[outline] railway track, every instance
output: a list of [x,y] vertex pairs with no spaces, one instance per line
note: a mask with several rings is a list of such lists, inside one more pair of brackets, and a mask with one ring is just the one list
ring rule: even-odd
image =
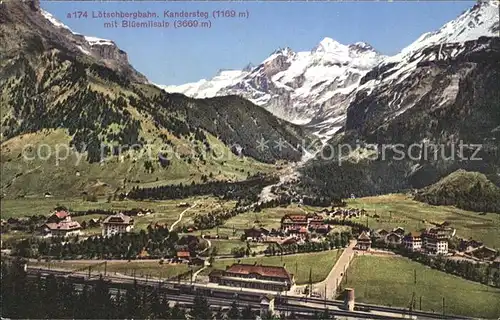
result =
[[[156,280],[108,275],[103,278],[111,284],[110,293],[115,294],[120,290],[125,290],[133,285],[149,287],[153,290],[158,290],[170,300],[189,306],[197,293],[202,293],[207,299],[210,305],[218,307],[230,307],[233,301],[238,301],[255,309],[260,309],[260,304],[263,293],[234,288],[210,287],[199,284],[193,284],[181,283],[177,281]],[[463,320],[471,318],[432,313],[423,311],[410,311],[402,308],[390,307],[360,303],[356,303],[357,310],[353,311],[343,310],[343,302],[316,298],[306,298],[272,293],[276,298],[274,310],[290,312],[307,315],[322,312],[327,308],[332,315],[350,317],[361,319],[400,319],[409,317],[415,319],[458,319]],[[26,271],[31,276],[40,274],[42,277],[50,275],[70,278],[82,288],[84,283],[91,283],[99,279],[99,275],[94,275],[83,273],[75,273],[70,271],[41,269],[29,266]]]

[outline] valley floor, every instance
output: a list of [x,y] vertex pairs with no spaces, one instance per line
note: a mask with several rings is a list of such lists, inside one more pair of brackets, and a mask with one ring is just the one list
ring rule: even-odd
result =
[[[414,293],[417,310],[422,299],[422,310],[441,312],[444,297],[446,313],[490,318],[499,316],[500,290],[444,273],[398,256],[367,256],[359,255],[352,262],[341,287],[354,287],[357,301],[378,304],[407,307]],[[294,274],[297,285],[308,284],[310,275],[313,283],[324,281],[343,250],[336,250],[267,257],[262,255],[268,244],[256,242],[249,242],[251,251],[257,257],[237,258],[222,258],[231,255],[233,249],[246,247],[246,243],[240,240],[243,230],[256,226],[271,229],[280,227],[280,220],[284,215],[318,211],[324,208],[305,206],[291,205],[287,207],[266,208],[259,212],[248,212],[237,215],[225,221],[220,227],[191,232],[195,235],[225,236],[226,238],[210,239],[210,251],[216,247],[217,256],[212,267],[204,268],[197,277],[197,281],[207,281],[207,276],[213,268],[222,269],[238,261],[243,263],[285,266],[290,273]],[[445,206],[433,206],[415,201],[402,193],[348,200],[348,206],[367,210],[368,217],[354,218],[372,229],[402,227],[409,232],[446,221],[457,230],[457,237],[472,238],[494,248],[500,248],[500,215],[489,213],[482,214]],[[95,203],[76,198],[68,199],[47,198],[2,200],[2,219],[35,215],[49,215],[57,205],[65,206],[72,210],[80,211],[92,209],[101,209],[118,211],[138,208],[155,210],[152,214],[135,217],[135,231],[145,229],[151,223],[165,223],[170,226],[178,220],[178,226],[188,226],[195,215],[207,213],[220,208],[231,209],[235,206],[235,201],[222,201],[213,197],[195,197],[187,199],[160,201],[110,201],[99,199]],[[130,276],[145,276],[163,278],[185,274],[192,268],[193,274],[202,267],[190,267],[186,264],[160,264],[159,260],[119,261],[108,261],[107,272]],[[41,267],[62,268],[72,270],[98,263],[97,259],[96,260],[34,262],[30,263]],[[31,234],[11,232],[2,235],[2,240],[25,237]],[[73,217],[80,222],[94,218],[103,218],[102,214]],[[85,230],[85,235],[100,234],[100,227]],[[197,205],[180,215],[186,208],[179,205],[184,202]],[[345,231],[348,226],[333,226],[340,231]],[[414,284],[414,271],[418,281]],[[101,266],[94,271],[103,271]]]

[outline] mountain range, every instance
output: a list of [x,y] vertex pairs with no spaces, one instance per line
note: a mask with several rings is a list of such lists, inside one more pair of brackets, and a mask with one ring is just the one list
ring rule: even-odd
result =
[[322,138],[332,136],[345,118],[345,108],[347,107],[349,94],[353,93],[364,75],[383,60],[384,56],[378,53],[368,44],[361,42],[350,45],[343,45],[330,38],[325,38],[310,51],[296,52],[287,47],[278,49],[259,65],[241,70],[222,70],[214,78],[177,86],[159,86],[168,92],[179,92],[195,98],[203,98],[216,96],[239,95],[251,101],[256,104],[264,107],[275,115],[290,122],[301,125],[314,123],[317,135]]
[[[305,125],[324,141],[329,139],[345,125],[348,107],[360,92],[370,92],[382,86],[403,83],[419,63],[436,60],[445,61],[460,54],[468,48],[456,44],[461,44],[484,37],[498,37],[498,6],[483,2],[468,10],[436,31],[425,33],[395,56],[384,56],[367,43],[361,42],[349,45],[343,45],[330,38],[326,38],[310,51],[296,52],[289,48],[278,49],[256,67],[239,70],[224,70],[211,79],[175,86],[160,85],[165,91],[182,93],[195,98],[202,98],[235,94],[246,98],[270,111],[275,115],[294,123]],[[394,97],[390,104],[393,111],[392,118],[403,112],[415,102],[401,101],[403,94]],[[439,46],[439,51],[433,54],[421,54],[428,48]],[[384,74],[377,75],[382,69]],[[392,77],[384,76],[391,73]]]

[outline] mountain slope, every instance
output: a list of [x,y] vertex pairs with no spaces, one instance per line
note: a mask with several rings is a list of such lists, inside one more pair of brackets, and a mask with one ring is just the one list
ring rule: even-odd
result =
[[[57,195],[75,195],[97,186],[105,186],[109,191],[146,183],[173,183],[206,179],[241,179],[254,172],[269,170],[270,166],[264,165],[280,159],[299,160],[302,152],[296,147],[305,136],[299,127],[278,119],[268,112],[239,97],[231,97],[197,100],[177,94],[170,95],[152,85],[127,62],[126,55],[112,41],[77,35],[38,7],[38,2],[3,1],[0,5],[0,89],[2,168],[2,192],[7,196],[38,195],[48,192]],[[56,163],[55,152],[68,147],[68,159]],[[53,154],[47,158],[36,154],[42,144]],[[259,148],[259,140],[271,141],[269,148]],[[271,142],[283,140],[282,148],[274,148]]]
[[[248,70],[221,71],[216,77],[209,80],[201,80],[195,83],[173,86],[159,86],[169,92],[179,92],[194,97],[207,97],[231,95],[238,95],[246,98],[255,103],[264,107],[280,118],[299,124],[307,123],[313,121],[317,130],[324,128],[331,130],[331,124],[340,122],[347,106],[346,97],[355,90],[362,76],[381,61],[383,57],[367,44],[361,42],[350,45],[343,45],[330,38],[324,38],[312,51],[294,52],[289,47],[277,50],[259,65]],[[318,132],[318,136],[323,136],[325,132]]]
[[[487,3],[479,3],[435,32],[425,34],[398,55],[387,59],[364,76],[356,93],[348,108],[344,130],[329,141],[329,148],[338,151],[346,144],[359,149],[348,156],[339,152],[334,155],[334,161],[319,158],[304,169],[305,174],[313,180],[310,185],[323,186],[329,192],[372,194],[392,192],[412,188],[420,188],[436,182],[440,178],[460,168],[483,172],[495,184],[500,185],[500,145],[500,94],[497,87],[500,82],[500,39],[498,35],[498,7]],[[360,177],[365,177],[356,188],[354,181]],[[372,150],[359,158],[360,150]],[[338,162],[338,157],[344,157],[342,167]],[[344,163],[355,158],[359,163]],[[405,155],[401,158],[397,149]],[[460,152],[460,144],[464,145]]]
[[466,210],[490,212],[496,212],[500,213],[500,189],[487,179],[485,175],[462,170],[458,170],[447,176],[436,183],[421,190],[415,196],[416,200],[428,203],[434,205],[453,205]]

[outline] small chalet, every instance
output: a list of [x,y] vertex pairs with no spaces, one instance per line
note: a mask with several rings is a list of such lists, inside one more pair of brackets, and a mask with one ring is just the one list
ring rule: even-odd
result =
[[269,235],[269,231],[263,228],[258,228],[252,227],[254,228],[246,229],[244,230],[244,234],[246,239],[249,240],[257,241],[262,240],[263,237]]
[[393,229],[392,232],[393,232],[400,235],[400,236],[404,236],[405,232],[405,229],[401,227],[397,227]]
[[379,239],[385,239],[388,234],[389,234],[389,231],[388,231],[384,229],[379,229],[375,231],[375,237]]
[[47,223],[58,223],[64,221],[70,221],[71,219],[70,214],[65,210],[57,210],[59,211],[55,211],[47,220]]
[[93,219],[89,219],[88,223],[88,227],[93,228],[91,227],[96,227],[100,226],[101,219],[99,218],[91,218]]
[[402,241],[403,237],[396,233],[392,232],[388,234],[387,235],[385,238],[385,243],[389,245],[398,245],[402,243]]
[[482,246],[483,244],[483,243],[472,239],[470,240],[461,240],[459,247],[460,250],[466,252],[470,252]]
[[364,231],[358,236],[357,240],[356,249],[365,251],[370,250],[372,242],[370,237],[368,233],[365,231]]
[[130,232],[133,228],[134,224],[134,220],[129,216],[122,214],[124,213],[118,213],[120,214],[112,215],[108,216],[103,222],[102,235],[105,236],[110,236],[116,234],[122,233],[126,233]]
[[492,260],[497,256],[497,252],[496,250],[483,245],[469,253],[476,258],[484,260]]
[[183,262],[189,262],[191,257],[191,255],[189,251],[177,251],[176,258],[177,256],[177,259]]

